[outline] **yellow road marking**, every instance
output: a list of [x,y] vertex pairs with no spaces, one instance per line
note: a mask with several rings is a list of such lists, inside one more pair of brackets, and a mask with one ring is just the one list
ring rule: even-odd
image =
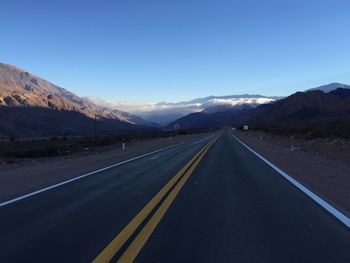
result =
[[178,194],[182,188],[201,160],[209,149],[213,142],[208,145],[208,146],[201,154],[199,158],[195,162],[181,179],[179,182],[167,197],[158,209],[144,227],[130,245],[118,261],[124,263],[133,262],[157,226]]
[[204,151],[209,147],[210,143],[206,144],[199,152],[179,170],[176,174],[153,198],[131,221],[109,244],[92,262],[95,263],[102,263],[109,262],[118,251],[139,226],[151,212],[174,185],[183,174]]

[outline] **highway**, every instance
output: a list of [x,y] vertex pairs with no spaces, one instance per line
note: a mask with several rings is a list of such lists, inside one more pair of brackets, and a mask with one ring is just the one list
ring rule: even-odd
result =
[[346,262],[350,262],[350,231],[347,227],[243,146],[232,136],[229,128],[216,133],[111,168],[0,207],[0,262],[160,262]]

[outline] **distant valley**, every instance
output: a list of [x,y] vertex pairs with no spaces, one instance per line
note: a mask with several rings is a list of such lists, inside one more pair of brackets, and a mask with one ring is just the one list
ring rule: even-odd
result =
[[107,107],[121,109],[138,115],[146,120],[160,124],[162,126],[166,126],[178,119],[192,113],[198,113],[204,111],[216,111],[230,109],[242,105],[249,105],[253,107],[263,104],[275,101],[282,97],[270,97],[259,95],[254,95],[244,94],[242,95],[216,96],[212,96],[174,103],[163,102],[152,104],[140,104],[142,105],[124,103],[110,102],[102,100],[93,100],[96,104]]

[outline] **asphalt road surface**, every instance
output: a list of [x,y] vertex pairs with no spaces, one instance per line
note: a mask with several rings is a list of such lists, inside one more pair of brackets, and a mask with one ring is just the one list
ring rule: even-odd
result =
[[206,138],[186,143],[95,174],[4,206],[0,207],[0,262],[149,262],[345,262],[350,262],[350,230],[245,148],[231,136],[230,130],[224,130]]

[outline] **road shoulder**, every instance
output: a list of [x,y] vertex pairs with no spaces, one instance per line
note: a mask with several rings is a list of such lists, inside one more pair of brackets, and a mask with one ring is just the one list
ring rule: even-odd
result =
[[234,132],[234,135],[239,139],[289,175],[301,183],[342,212],[349,216],[350,212],[350,198],[348,193],[350,192],[350,165],[340,159],[332,159],[321,152],[316,152],[301,146],[302,144],[296,140],[290,141],[290,140],[256,132]]
[[127,146],[125,152],[120,148],[106,152],[99,153],[73,158],[54,158],[47,162],[34,162],[30,165],[16,165],[4,167],[0,167],[0,201],[5,201],[47,187],[102,168],[151,152],[156,150],[203,137],[205,134],[200,135],[178,136],[171,139],[167,138],[163,138],[144,141],[136,142]]

